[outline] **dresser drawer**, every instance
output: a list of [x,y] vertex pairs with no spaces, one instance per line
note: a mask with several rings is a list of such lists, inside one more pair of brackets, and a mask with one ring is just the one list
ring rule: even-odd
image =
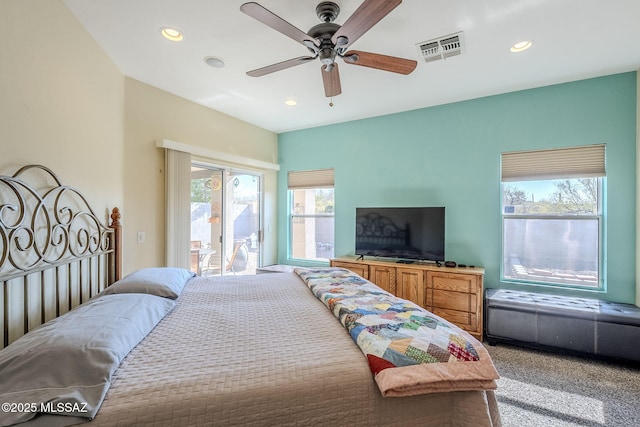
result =
[[440,290],[457,292],[478,294],[478,277],[474,275],[451,274],[445,273],[436,273],[428,272],[428,284],[426,285]]
[[431,297],[431,301],[427,301],[427,306],[432,306],[435,308],[444,308],[453,310],[469,312],[474,311],[478,303],[478,296],[474,293],[453,292],[436,289],[427,289],[428,294],[427,297]]
[[431,311],[435,314],[455,324],[461,328],[469,332],[475,332],[479,330],[478,325],[478,317],[476,313],[470,312],[459,311],[447,309],[437,308],[433,308]]

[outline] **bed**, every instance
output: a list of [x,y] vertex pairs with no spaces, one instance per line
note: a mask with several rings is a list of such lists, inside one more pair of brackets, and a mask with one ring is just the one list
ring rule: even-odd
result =
[[[499,426],[500,418],[494,394],[495,371],[465,383],[467,367],[480,366],[479,361],[452,363],[422,363],[404,367],[396,351],[395,367],[385,366],[379,342],[366,339],[380,337],[366,331],[381,330],[370,315],[383,305],[378,321],[386,322],[393,315],[406,317],[409,332],[417,335],[423,314],[405,300],[400,301],[355,274],[339,269],[298,269],[294,272],[244,276],[200,277],[179,268],[143,269],[121,278],[118,269],[119,245],[117,237],[120,225],[116,222],[80,236],[93,236],[103,261],[85,261],[94,256],[82,251],[79,261],[73,256],[59,257],[71,265],[82,262],[82,268],[53,266],[58,273],[50,274],[38,263],[23,269],[21,276],[13,264],[0,271],[3,294],[5,343],[12,342],[0,352],[0,404],[18,397],[0,413],[0,425],[63,425],[82,423],[93,426],[136,425],[258,425],[262,426],[343,425]],[[446,376],[442,389],[400,388],[392,382],[403,375],[416,379],[416,370],[431,368]],[[480,356],[484,368],[494,366],[480,343],[444,320],[430,317],[429,321],[449,331],[450,336],[467,343],[470,352]],[[91,387],[66,389],[63,397],[43,397],[39,380],[80,383],[91,376]],[[69,335],[67,327],[78,329],[79,338],[101,345],[80,346],[74,341],[70,352],[61,344]],[[39,306],[35,316],[24,316],[18,332],[10,324],[17,311],[33,311],[34,300]],[[10,239],[2,237],[2,260],[9,259]],[[9,234],[6,217],[3,221],[0,202],[0,233]],[[39,279],[36,288],[46,289],[30,297],[34,273]],[[383,336],[384,344],[405,342],[406,338]],[[65,306],[52,312],[46,297],[52,294],[55,306]],[[40,361],[31,356],[42,350],[50,360]],[[25,301],[15,306],[12,286]],[[44,352],[42,342],[53,342],[54,351]],[[12,386],[20,381],[28,385],[17,392]],[[33,401],[35,388],[44,400]],[[49,283],[48,278],[61,278],[63,283]],[[450,378],[446,365],[457,371]],[[75,283],[89,274],[91,281]],[[84,361],[84,357],[95,350],[96,354]],[[21,252],[29,245],[17,245]],[[16,374],[20,369],[32,374]],[[76,302],[74,310],[65,307]],[[48,412],[42,414],[43,401]]]

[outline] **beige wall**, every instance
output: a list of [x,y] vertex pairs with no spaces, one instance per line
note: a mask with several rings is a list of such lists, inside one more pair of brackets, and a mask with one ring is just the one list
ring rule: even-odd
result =
[[[86,195],[99,215],[116,205],[122,210],[124,230],[124,274],[141,267],[164,265],[164,152],[154,146],[154,139],[164,138],[191,145],[274,163],[277,159],[277,135],[125,77],[111,61],[60,0],[0,0],[0,25],[3,35],[0,39],[0,174],[12,174],[23,164],[40,163],[52,168],[64,183],[74,186]],[[276,260],[276,172],[268,172],[265,177],[266,229],[265,261],[269,263]],[[142,246],[136,243],[136,231],[146,231],[146,241]]]
[[[127,77],[125,85],[126,100],[125,117],[125,208],[123,212],[125,228],[124,248],[137,248],[128,252],[123,265],[126,271],[136,268],[165,265],[164,164],[164,150],[155,147],[155,139],[166,139],[192,146],[273,163],[277,161],[277,135],[221,113],[199,105]],[[265,199],[265,238],[264,259],[266,264],[276,262],[276,172],[266,172],[264,179]],[[137,244],[137,231],[145,232],[145,243]]]
[[63,183],[76,187],[86,195],[98,215],[106,214],[111,207],[121,204],[124,199],[123,180],[124,173],[123,156],[124,77],[60,0],[1,0],[0,5],[0,27],[3,35],[0,39],[0,174],[12,174],[24,164],[42,164],[52,169]]

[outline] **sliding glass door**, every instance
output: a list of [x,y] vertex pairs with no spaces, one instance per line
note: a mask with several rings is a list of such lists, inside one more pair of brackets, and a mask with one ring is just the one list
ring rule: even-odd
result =
[[201,275],[206,276],[232,274],[254,274],[261,260],[261,179],[259,175],[243,172],[226,170],[200,164],[193,163],[191,170],[191,269]]
[[256,268],[260,266],[261,252],[261,180],[259,176],[241,172],[233,171],[227,174],[225,205],[226,219],[224,236],[225,252],[228,256],[227,273],[236,274],[255,274]]

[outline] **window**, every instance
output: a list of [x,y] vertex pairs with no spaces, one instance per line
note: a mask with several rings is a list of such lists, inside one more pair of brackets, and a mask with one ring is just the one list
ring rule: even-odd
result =
[[603,235],[602,206],[605,169],[605,145],[597,145],[564,149],[509,153],[502,154],[502,183],[501,187],[503,236],[502,280],[588,289],[598,289],[603,287],[602,269],[603,251]]
[[296,172],[289,172],[288,177],[289,199],[289,217],[290,221],[289,240],[289,258],[317,261],[325,261],[333,257],[334,253],[334,182],[332,169],[323,170]]

